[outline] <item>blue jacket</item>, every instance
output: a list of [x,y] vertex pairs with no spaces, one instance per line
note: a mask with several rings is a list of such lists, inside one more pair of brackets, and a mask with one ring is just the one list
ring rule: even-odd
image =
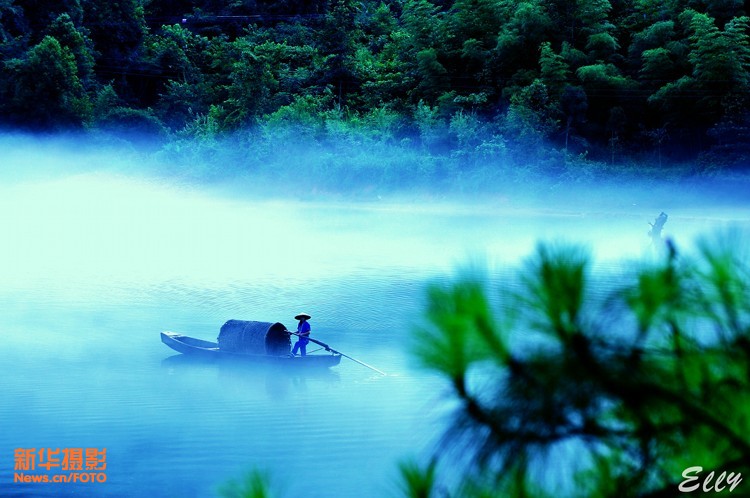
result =
[[[305,321],[299,323],[297,329],[297,333],[301,335],[304,334],[309,334],[311,330],[311,326],[310,326],[309,322]],[[308,340],[306,336],[300,337],[300,339],[302,339],[306,341]]]

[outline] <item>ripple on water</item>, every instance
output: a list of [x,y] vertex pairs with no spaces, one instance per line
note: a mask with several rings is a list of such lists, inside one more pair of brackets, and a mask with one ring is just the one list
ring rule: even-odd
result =
[[[15,448],[95,447],[108,449],[108,483],[95,489],[96,497],[145,496],[203,497],[215,495],[216,486],[253,468],[265,469],[288,496],[357,496],[361,498],[389,496],[399,458],[426,452],[443,428],[442,381],[414,368],[407,351],[423,309],[425,284],[452,278],[450,269],[477,255],[501,280],[509,276],[538,239],[577,239],[589,243],[607,272],[621,272],[614,255],[641,255],[647,218],[634,215],[526,212],[362,207],[229,201],[213,196],[120,178],[85,175],[0,191],[0,213],[22,213],[0,218],[4,242],[0,247],[0,309],[5,343],[0,352],[0,462],[8,462]],[[311,312],[314,337],[389,374],[383,377],[345,358],[337,368],[319,375],[183,361],[159,342],[159,332],[168,329],[211,340],[227,318],[279,321],[293,328],[295,312]],[[4,496],[59,496],[60,487],[3,485]],[[689,233],[703,222],[674,216],[669,225]],[[64,491],[75,496],[91,496],[93,488],[69,486]],[[11,468],[0,463],[0,483],[12,482]]]

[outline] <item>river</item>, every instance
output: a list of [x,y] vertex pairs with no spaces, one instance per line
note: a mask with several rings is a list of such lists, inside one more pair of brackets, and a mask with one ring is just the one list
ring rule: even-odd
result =
[[[605,268],[614,268],[620,258],[637,258],[647,250],[647,225],[664,207],[648,206],[590,210],[516,206],[504,199],[476,205],[408,199],[352,203],[248,198],[164,181],[112,173],[84,173],[8,183],[1,189],[0,311],[3,339],[0,356],[0,494],[11,497],[82,496],[110,497],[151,496],[183,498],[218,496],[220,487],[257,469],[267,475],[274,490],[287,497],[398,497],[398,462],[408,458],[427,459],[445,425],[444,383],[414,363],[408,352],[421,319],[426,283],[448,278],[464,264],[485,266],[495,275],[512,271],[540,238],[585,242]],[[314,337],[385,372],[385,377],[345,358],[339,366],[323,372],[297,372],[190,361],[161,344],[158,333],[166,329],[213,341],[226,319],[280,321],[292,329],[296,312],[310,312]],[[62,457],[87,452],[99,465],[96,478],[106,482],[48,483],[19,482],[19,475],[64,475]],[[717,220],[699,209],[682,209],[669,219],[679,241],[716,226]]]

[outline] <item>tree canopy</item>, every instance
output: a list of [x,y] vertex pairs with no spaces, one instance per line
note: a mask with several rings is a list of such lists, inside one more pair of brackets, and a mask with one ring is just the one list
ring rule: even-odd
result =
[[[719,155],[723,165],[739,167],[747,163],[750,77],[750,36],[744,3],[676,0],[656,4],[639,0],[518,1],[496,0],[340,0],[318,3],[287,1],[228,2],[213,0],[152,1],[132,0],[110,3],[97,0],[46,1],[1,0],[0,9],[0,124],[35,130],[68,128],[93,129],[111,120],[110,109],[96,105],[104,91],[112,94],[121,106],[159,123],[173,141],[206,134],[203,125],[219,135],[260,128],[302,101],[310,102],[324,129],[355,129],[378,140],[384,136],[371,126],[385,110],[395,117],[387,140],[408,141],[430,154],[452,151],[465,159],[502,144],[507,152],[531,144],[545,144],[530,159],[563,164],[576,157],[616,163],[619,156],[644,161],[692,160]],[[468,117],[477,124],[475,140],[459,139],[454,124]]]

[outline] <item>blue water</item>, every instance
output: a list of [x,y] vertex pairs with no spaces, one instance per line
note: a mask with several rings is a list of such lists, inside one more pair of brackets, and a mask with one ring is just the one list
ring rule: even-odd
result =
[[[583,240],[602,261],[640,257],[646,245],[647,222],[659,213],[648,209],[623,213],[569,211],[537,213],[502,205],[430,205],[420,202],[345,204],[246,199],[130,177],[100,173],[15,183],[1,188],[0,313],[3,341],[0,356],[0,496],[217,497],[219,488],[256,470],[265,472],[281,497],[366,497],[398,496],[398,461],[410,457],[427,458],[445,426],[444,383],[415,364],[408,351],[421,316],[426,282],[449,278],[456,268],[473,261],[502,274],[519,265],[538,239]],[[299,310],[312,314],[313,336],[388,373],[385,377],[345,358],[336,368],[321,372],[299,372],[188,361],[159,342],[159,333],[166,329],[213,341],[226,319],[280,321],[291,328]],[[106,448],[106,483],[15,483],[15,449]],[[717,220],[677,214],[670,222],[685,230],[677,236],[686,238],[714,224]]]

